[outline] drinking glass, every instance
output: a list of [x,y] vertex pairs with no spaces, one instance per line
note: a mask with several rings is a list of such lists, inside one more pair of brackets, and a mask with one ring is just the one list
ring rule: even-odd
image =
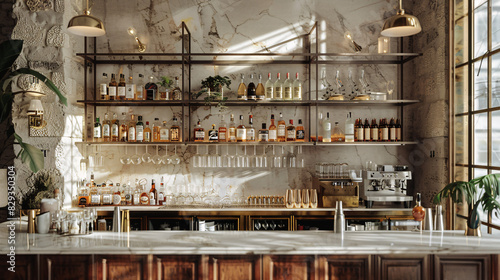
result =
[[166,144],[165,146],[165,155],[161,157],[161,159],[163,164],[167,164],[171,163],[168,161],[170,160],[168,154],[168,148]]
[[310,198],[309,202],[310,202],[309,208],[317,208],[318,204],[318,199],[317,190],[315,189],[311,189]]
[[171,158],[171,163],[175,165],[179,164],[180,162],[180,160],[179,155],[178,157],[176,150],[177,152],[177,145],[174,145],[174,154]]
[[154,164],[161,164],[163,163],[162,158],[163,157],[159,156],[158,151],[158,146],[156,146],[156,155],[155,155],[151,158],[151,162]]
[[294,189],[293,192],[294,199],[293,204],[293,208],[300,208],[301,206],[302,201],[302,197],[301,190],[299,189]]
[[273,145],[273,167],[278,168],[282,167],[281,166],[281,156],[276,155],[275,150],[275,145]]
[[141,162],[141,158],[138,153],[137,150],[137,145],[135,148],[135,154],[130,158],[130,162],[135,165],[139,165]]
[[388,81],[387,82],[386,88],[387,86],[388,99],[395,99],[393,98],[392,97],[392,93],[394,92],[395,86],[395,82],[392,80]]
[[130,161],[130,157],[128,155],[128,148],[129,147],[125,146],[125,154],[120,158],[120,162],[125,165],[131,163]]
[[143,163],[147,163],[151,162],[152,158],[152,156],[149,152],[148,154],[148,145],[146,145],[146,151],[142,156],[141,158]]
[[294,193],[292,189],[287,189],[286,192],[285,200],[285,204],[286,208],[293,208],[294,206]]
[[308,189],[302,189],[302,193],[301,208],[309,208],[310,204],[310,200],[309,191]]
[[281,167],[286,168],[288,167],[288,162],[287,151],[285,150],[285,146],[281,146],[282,149],[281,150],[282,158],[281,159],[282,163],[281,161]]
[[101,152],[101,148],[100,145],[97,145],[95,149],[94,160],[94,167],[102,167],[103,165],[103,157]]

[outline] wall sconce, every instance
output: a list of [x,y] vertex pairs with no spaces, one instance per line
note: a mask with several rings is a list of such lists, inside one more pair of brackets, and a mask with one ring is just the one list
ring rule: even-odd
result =
[[138,51],[141,52],[145,52],[146,50],[146,45],[145,45],[139,40],[137,36],[137,32],[135,28],[131,27],[129,28],[128,29],[128,34],[134,38],[138,45]]
[[344,33],[344,37],[347,41],[348,40],[350,47],[356,52],[360,52],[362,49],[362,47],[355,42],[354,41],[352,35],[349,31],[347,31]]
[[45,127],[46,123],[43,119],[44,110],[42,104],[41,100],[37,99],[31,99],[29,107],[27,111],[29,128],[37,129],[41,129]]

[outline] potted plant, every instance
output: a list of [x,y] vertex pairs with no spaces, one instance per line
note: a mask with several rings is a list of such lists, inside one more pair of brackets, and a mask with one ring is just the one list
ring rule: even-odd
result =
[[217,105],[220,111],[224,111],[227,107],[225,106],[225,102],[228,98],[223,96],[223,88],[225,87],[230,90],[231,79],[227,76],[223,76],[217,75],[213,77],[209,76],[201,82],[202,88],[199,92],[192,94],[193,98],[196,99],[204,93],[208,93],[204,100],[206,105],[210,105],[213,102],[218,102]]
[[165,76],[163,76],[160,78],[160,82],[156,82],[159,86],[160,100],[171,100],[172,98],[172,96],[170,96],[170,88],[173,82],[174,81],[170,78]]
[[449,197],[455,203],[463,203],[465,198],[468,208],[468,213],[466,235],[475,235],[480,236],[480,226],[481,222],[479,212],[479,207],[481,204],[483,211],[493,213],[498,217],[500,209],[500,174],[489,174],[470,180],[469,182],[459,181],[451,183],[444,187],[440,192],[435,195],[433,202],[438,205],[442,200]]
[[8,40],[0,43],[0,127],[4,134],[5,141],[0,146],[0,156],[13,145],[12,137],[13,135],[16,142],[20,145],[21,149],[17,156],[21,158],[24,164],[28,164],[32,171],[36,172],[44,167],[44,163],[43,154],[41,150],[33,146],[23,142],[22,138],[15,132],[12,122],[12,107],[14,95],[23,92],[12,92],[12,82],[18,76],[25,74],[34,76],[45,83],[47,87],[57,94],[61,103],[67,106],[67,101],[56,86],[46,77],[42,74],[34,70],[27,68],[22,68],[15,70],[11,69],[14,63],[22,51],[23,45],[23,40]]

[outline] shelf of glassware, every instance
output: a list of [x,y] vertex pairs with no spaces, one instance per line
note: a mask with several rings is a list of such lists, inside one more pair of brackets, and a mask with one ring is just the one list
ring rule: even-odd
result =
[[176,145],[237,145],[258,146],[265,145],[288,146],[395,146],[414,145],[419,143],[416,141],[406,141],[384,142],[313,142],[315,141],[307,142],[195,142],[191,141],[185,142],[102,142],[82,141],[75,144],[90,145],[117,146],[153,146]]
[[[415,104],[421,102],[418,100],[313,100],[291,101],[269,101],[265,100],[259,101],[229,100],[223,102],[225,106],[309,106],[311,105],[326,106],[401,106]],[[98,106],[185,106],[189,105],[198,106],[214,106],[218,105],[218,102],[213,102],[207,103],[200,100],[181,101],[161,100],[117,100],[119,101],[111,100],[79,100],[76,102]]]

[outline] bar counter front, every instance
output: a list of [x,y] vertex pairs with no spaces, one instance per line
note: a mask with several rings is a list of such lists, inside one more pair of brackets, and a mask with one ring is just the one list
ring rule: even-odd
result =
[[[15,233],[15,253],[16,273],[10,273],[6,276],[15,279],[43,279],[331,279],[499,279],[500,239],[494,236],[468,237],[461,231],[367,231],[336,233],[329,231],[289,231],[273,232],[251,231],[223,231],[209,232],[187,231],[133,231],[129,232],[95,232],[89,235],[62,236],[54,234],[39,234]],[[5,230],[2,234],[2,266],[8,266],[9,254],[8,236]]]

